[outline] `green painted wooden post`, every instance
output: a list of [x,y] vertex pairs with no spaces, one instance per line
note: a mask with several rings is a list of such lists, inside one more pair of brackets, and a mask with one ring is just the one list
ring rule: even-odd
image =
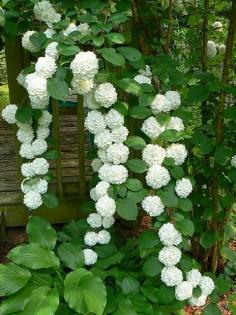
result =
[[80,199],[85,199],[86,190],[85,171],[85,151],[84,153],[85,147],[85,141],[84,122],[84,113],[83,100],[83,96],[79,95],[78,96],[77,100],[78,102],[77,110],[78,126],[78,136],[79,156],[79,173],[80,193]]
[[63,197],[63,192],[62,173],[61,153],[60,139],[60,135],[59,116],[59,110],[58,103],[57,101],[53,99],[52,102],[52,109],[53,119],[52,126],[53,136],[55,140],[56,144],[56,149],[59,154],[59,156],[57,160],[56,161],[56,179],[57,193],[60,199],[61,198]]

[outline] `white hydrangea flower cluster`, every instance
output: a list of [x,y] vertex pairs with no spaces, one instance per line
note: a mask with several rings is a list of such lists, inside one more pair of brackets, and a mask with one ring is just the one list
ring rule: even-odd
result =
[[217,53],[217,46],[215,42],[210,40],[207,43],[207,54],[209,58],[215,57]]
[[46,0],[42,0],[35,4],[34,8],[34,12],[36,17],[39,21],[45,22],[48,26],[50,28],[52,28],[53,24],[59,22],[61,19],[61,15],[55,11],[55,10],[50,2]]
[[71,33],[75,32],[79,32],[82,36],[86,36],[86,35],[90,34],[91,31],[89,26],[88,23],[81,23],[77,26],[74,22],[70,23],[68,27],[63,31],[63,35],[65,36],[69,36]]
[[147,84],[152,85],[152,74],[151,69],[149,65],[146,65],[145,70],[144,69],[140,69],[139,72],[139,74],[134,77],[134,79],[137,83],[142,84]]

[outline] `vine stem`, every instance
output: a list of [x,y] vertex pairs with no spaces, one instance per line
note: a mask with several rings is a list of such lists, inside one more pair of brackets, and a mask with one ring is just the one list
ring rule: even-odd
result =
[[[221,82],[223,87],[225,85],[229,82],[229,75],[233,49],[234,41],[236,30],[236,1],[232,0],[232,6],[230,14],[230,20],[227,39],[225,56],[224,57],[222,77]],[[216,141],[216,145],[222,144],[224,136],[224,121],[223,114],[225,107],[227,93],[222,89],[221,89],[219,97],[219,101],[218,106],[216,112],[216,117],[215,121],[216,121],[215,131]],[[212,186],[212,205],[214,213],[213,220],[213,227],[212,225],[214,231],[218,232],[219,228],[216,220],[218,215],[219,209],[219,195],[218,197],[219,189],[219,168],[215,163],[214,168],[214,172]],[[218,263],[218,257],[219,253],[218,242],[214,245],[213,249],[211,265],[211,270],[214,274],[216,272]]]

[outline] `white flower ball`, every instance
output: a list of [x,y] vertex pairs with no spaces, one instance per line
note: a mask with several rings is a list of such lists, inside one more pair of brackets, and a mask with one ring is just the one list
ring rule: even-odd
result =
[[16,123],[16,119],[15,115],[16,117],[17,106],[13,104],[9,104],[11,105],[7,105],[2,111],[2,117],[7,123],[11,124],[15,124]]
[[236,155],[234,155],[231,159],[231,165],[236,168]]
[[68,36],[73,32],[78,31],[78,29],[75,23],[70,23],[68,27],[63,31],[63,35]]
[[151,86],[151,78],[147,77],[143,75],[139,74],[140,75],[136,75],[134,78],[135,81],[140,84],[150,84]]
[[32,185],[32,190],[40,194],[45,194],[48,190],[48,182],[44,179],[39,179],[36,183]]
[[165,223],[167,224],[163,224],[158,233],[159,238],[163,245],[167,246],[171,246],[173,245],[177,246],[178,245],[182,242],[182,237],[179,231],[177,231],[173,224],[169,223]]
[[167,147],[166,152],[166,157],[168,158],[172,158],[174,161],[176,166],[177,165],[182,165],[184,163],[187,156],[187,151],[184,145],[182,144],[176,144],[174,143]]
[[85,126],[88,130],[90,133],[95,134],[101,132],[105,130],[106,126],[105,120],[103,114],[96,110],[93,110],[89,112],[85,120]]
[[34,11],[36,18],[40,21],[44,22],[49,26],[47,27],[52,27],[53,23],[56,23],[60,21],[61,19],[61,15],[56,12],[50,2],[46,0],[42,0],[42,1],[37,2],[34,7]]
[[48,39],[51,39],[55,33],[55,32],[56,31],[51,28],[47,28],[45,32],[44,30],[44,33]]
[[104,217],[102,221],[102,223],[103,227],[107,229],[112,227],[114,225],[115,221],[114,217],[110,216],[111,217]]
[[120,114],[117,110],[113,109],[110,109],[108,113],[106,114],[105,119],[107,126],[111,129],[121,127],[124,123],[124,116]]
[[166,150],[160,146],[159,145],[149,144],[143,149],[142,154],[142,159],[146,162],[148,166],[152,166],[156,164],[161,165],[164,160],[166,156]]
[[32,167],[34,171],[35,174],[38,175],[46,175],[48,172],[49,168],[49,164],[47,160],[43,158],[36,158],[32,163]]
[[34,210],[38,208],[43,204],[42,199],[40,194],[34,191],[30,191],[24,195],[24,204],[25,204],[27,208]]
[[147,77],[151,77],[152,75],[151,69],[149,65],[146,65],[145,70],[144,69],[140,69],[139,72],[140,74]]
[[128,159],[129,155],[129,151],[128,147],[121,143],[111,144],[107,149],[107,158],[110,163],[115,164],[121,164],[125,163]]
[[127,180],[128,176],[128,172],[126,168],[122,165],[117,165],[105,164],[100,168],[99,173],[99,178],[102,180],[109,182],[110,184],[114,184],[119,185],[123,183]]
[[171,118],[167,125],[166,124],[166,129],[169,129],[167,130],[172,129],[178,131],[183,131],[185,129],[182,119],[181,119],[177,117],[171,117]]
[[114,215],[116,210],[116,204],[114,200],[108,196],[104,196],[97,201],[95,205],[97,212],[103,217],[109,217]]
[[109,232],[105,230],[103,230],[99,232],[98,235],[98,243],[102,245],[108,244],[110,241],[111,237]]
[[110,186],[110,184],[108,182],[102,181],[100,182],[95,186],[95,190],[97,198],[100,199],[100,198],[105,196],[106,195],[107,195],[108,190]]
[[98,240],[98,234],[95,232],[87,232],[85,235],[84,239],[84,243],[88,246],[95,246],[97,244]]
[[181,258],[181,252],[177,247],[173,246],[166,246],[168,247],[164,247],[159,253],[158,258],[161,263],[168,267],[174,266],[174,265],[178,264]]
[[91,92],[94,86],[94,84],[93,80],[82,80],[76,77],[74,77],[71,82],[71,85],[74,91],[77,93],[81,95],[85,95]]
[[39,57],[37,61],[35,66],[36,74],[46,79],[51,78],[56,71],[57,70],[57,66],[54,58],[53,58],[49,56],[44,56],[46,57]]
[[18,129],[17,134],[17,138],[19,142],[24,143],[31,144],[31,143],[33,140],[34,136],[34,132],[32,127],[31,124],[24,124],[23,126]]
[[51,123],[52,121],[52,117],[51,112],[50,114],[47,110],[43,110],[42,113],[41,117],[39,118],[38,123],[40,126],[44,126],[48,127]]
[[46,152],[48,145],[47,147],[47,142],[43,139],[37,139],[33,141],[32,145],[32,149],[35,156],[41,155]]
[[197,298],[193,296],[192,296],[189,300],[190,305],[191,305],[195,307],[201,307],[205,305],[207,300],[207,295],[202,294],[202,295]]
[[118,126],[120,127],[113,128],[112,131],[112,138],[113,142],[117,143],[121,143],[126,141],[127,138],[129,133],[128,129],[124,126]]
[[221,54],[225,54],[226,50],[226,45],[222,44],[221,43],[218,47],[220,55]]
[[196,288],[199,284],[202,277],[201,273],[196,269],[193,269],[188,272],[187,271],[186,277],[187,281],[191,283],[194,288]]
[[44,140],[49,137],[50,133],[50,129],[46,126],[40,126],[40,124],[37,130],[37,138],[40,139]]
[[213,28],[217,31],[222,31],[223,30],[223,26],[221,22],[219,21],[215,21],[212,25]]
[[95,134],[94,141],[98,148],[106,148],[112,144],[112,136],[111,132],[107,129],[104,130],[100,132]]
[[164,284],[169,287],[173,287],[178,285],[183,281],[183,277],[182,272],[181,270],[174,266],[170,266],[172,267],[164,267],[161,273],[161,279]]
[[93,228],[100,228],[102,226],[103,220],[100,214],[96,213],[93,213],[89,214],[89,215],[87,219],[88,224]]
[[178,108],[181,104],[181,98],[179,93],[175,91],[168,91],[165,93],[165,97],[167,98],[171,105],[171,109],[174,110]]
[[88,35],[91,31],[88,23],[80,23],[77,27],[77,31],[78,31],[84,36]]
[[193,288],[190,282],[186,281],[183,281],[183,282],[176,286],[175,291],[175,295],[177,300],[179,301],[183,301],[188,299],[191,298],[193,292]]
[[31,75],[27,75],[26,78],[27,89],[31,103],[31,106],[36,109],[43,109],[47,106],[49,102],[49,98],[47,90],[47,80],[44,78],[40,76],[33,74]]
[[47,48],[46,46],[45,55],[46,57],[50,57],[56,60],[59,56],[59,52],[57,48],[58,48],[58,43],[56,42],[50,42],[52,43],[48,44]]
[[160,214],[164,212],[164,206],[161,200],[158,196],[146,196],[142,201],[142,207],[151,217],[155,217],[160,215]]
[[23,176],[29,178],[34,176],[35,174],[33,167],[31,162],[27,163],[25,163],[21,165],[21,172]]
[[153,140],[156,140],[161,133],[165,130],[165,127],[162,127],[157,121],[154,117],[148,117],[144,122],[141,128],[142,132],[144,132],[147,136]]
[[98,172],[101,167],[103,164],[99,158],[95,158],[91,163],[92,170],[95,172]]
[[150,167],[147,172],[146,179],[147,185],[153,188],[154,189],[158,189],[168,184],[171,178],[169,173],[167,169],[157,164]]
[[208,41],[207,44],[207,53],[208,57],[215,57],[217,53],[217,49],[216,45],[214,41]]
[[116,90],[112,84],[110,83],[103,83],[97,86],[99,87],[96,88],[94,96],[95,96],[95,100],[103,107],[108,108],[112,106],[113,104],[117,102],[117,94]]
[[22,44],[23,48],[30,51],[31,52],[37,52],[38,50],[38,48],[33,45],[30,40],[30,37],[36,32],[34,31],[28,31],[23,35],[22,40]]
[[98,71],[98,60],[96,56],[93,52],[89,51],[85,52],[81,52],[76,55],[74,59],[71,63],[70,67],[72,71],[74,76],[79,78],[82,80],[91,80],[94,78]]
[[157,94],[152,102],[150,106],[152,111],[154,115],[156,115],[162,112],[169,112],[172,108],[171,104],[168,98],[161,94]]
[[202,276],[201,280],[200,281],[199,286],[202,291],[203,294],[206,295],[210,295],[212,293],[215,288],[214,282],[213,281],[210,277],[206,276]]
[[186,178],[182,178],[181,180],[177,180],[175,190],[177,195],[181,198],[187,198],[192,191],[193,189],[192,185],[190,180]]
[[104,163],[108,163],[107,152],[108,151],[104,148],[99,148],[97,152],[97,154],[100,160]]
[[95,201],[98,201],[99,197],[98,199],[95,188],[92,188],[90,191],[90,197],[93,201],[97,202]]
[[96,263],[97,261],[97,257],[98,259],[97,253],[90,249],[85,249],[83,250],[85,261],[85,265],[92,265]]
[[21,157],[28,159],[32,159],[36,156],[35,155],[33,151],[33,149],[31,145],[32,144],[25,143],[21,144],[21,145],[19,153]]

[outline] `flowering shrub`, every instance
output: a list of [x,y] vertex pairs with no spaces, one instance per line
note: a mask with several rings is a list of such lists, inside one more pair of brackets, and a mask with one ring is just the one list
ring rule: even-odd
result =
[[[35,17],[46,25],[41,31],[29,30],[22,36],[22,46],[38,57],[35,65],[19,74],[18,81],[29,93],[30,107],[10,105],[3,110],[2,116],[8,123],[18,125],[17,138],[21,142],[20,155],[26,160],[22,165],[24,204],[31,210],[57,203],[56,197],[47,191],[50,178],[48,158],[48,141],[52,117],[47,108],[50,98],[65,100],[69,94],[69,87],[78,94],[83,96],[84,105],[88,110],[84,125],[93,136],[96,147],[95,158],[92,162],[96,184],[90,191],[90,196],[93,201],[93,210],[85,220],[72,223],[59,234],[60,245],[55,250],[56,240],[55,231],[45,222],[35,218],[31,219],[27,228],[29,235],[29,244],[12,249],[9,256],[13,263],[2,267],[2,274],[8,272],[9,276],[16,271],[22,274],[22,282],[13,277],[12,288],[5,288],[1,281],[0,268],[0,293],[4,296],[21,293],[30,288],[23,303],[8,312],[29,312],[30,306],[37,299],[49,306],[44,314],[77,313],[113,314],[120,315],[125,313],[138,314],[171,314],[180,310],[188,303],[194,306],[204,306],[209,298],[216,302],[219,295],[229,288],[230,280],[201,272],[201,265],[190,255],[191,245],[194,241],[195,226],[192,218],[193,206],[190,193],[199,189],[192,175],[187,146],[191,138],[190,128],[186,128],[182,103],[182,94],[166,80],[160,85],[157,68],[159,57],[149,58],[151,66],[145,64],[145,56],[138,50],[129,46],[128,36],[117,31],[123,29],[122,23],[129,21],[129,13],[115,11],[108,3],[82,7],[77,18],[81,23],[77,24],[69,18],[71,12],[59,14],[48,0],[36,2],[34,9]],[[216,58],[217,48],[213,41],[207,41],[205,47],[206,57]],[[122,229],[132,230],[133,221],[137,223],[135,227],[135,234],[130,241],[120,236]],[[148,215],[151,225],[141,234],[138,227],[141,220]],[[34,269],[49,269],[43,285]],[[230,153],[231,165],[235,167],[235,156]],[[222,26],[215,22],[212,27],[218,31]],[[217,312],[216,304],[210,304],[210,308]],[[2,307],[8,307],[11,296]],[[223,53],[224,48],[219,46],[219,53]],[[198,207],[201,201],[195,201],[194,205]],[[42,231],[48,231],[44,236]]]

